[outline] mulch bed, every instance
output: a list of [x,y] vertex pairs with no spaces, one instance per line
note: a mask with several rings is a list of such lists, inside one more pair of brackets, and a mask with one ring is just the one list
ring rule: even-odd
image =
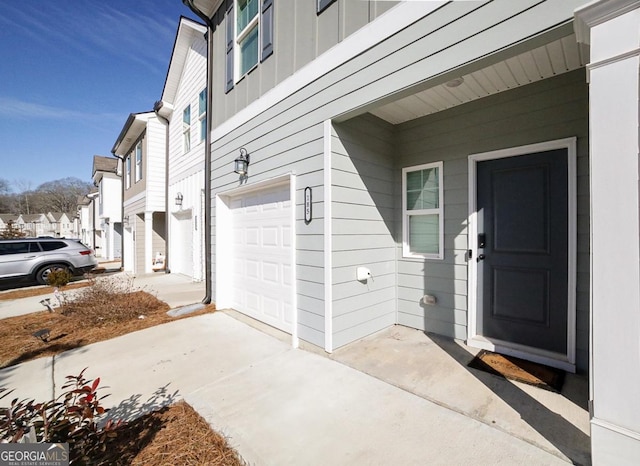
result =
[[[201,310],[179,317],[170,317],[166,313],[170,306],[142,290],[121,296],[131,308],[136,308],[136,301],[145,302],[148,306],[149,301],[156,301],[155,308],[145,310],[143,319],[137,317],[123,322],[106,322],[102,325],[86,325],[86,317],[75,315],[64,316],[58,309],[53,313],[44,311],[0,320],[0,369],[45,356],[50,356],[79,347],[106,340],[129,333],[165,323],[181,318],[186,318],[215,311],[215,305],[209,305]],[[43,341],[33,334],[42,329],[49,329],[49,341]]]

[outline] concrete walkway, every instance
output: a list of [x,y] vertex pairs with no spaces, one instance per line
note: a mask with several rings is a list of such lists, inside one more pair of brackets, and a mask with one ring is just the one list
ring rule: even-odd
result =
[[[86,367],[87,378],[101,378],[112,418],[130,419],[183,398],[188,402],[216,429],[229,437],[230,442],[249,463],[258,465],[463,464],[566,464],[567,457],[577,458],[571,451],[557,447],[558,441],[549,444],[527,432],[527,423],[541,432],[539,424],[551,419],[549,415],[539,417],[520,408],[521,419],[509,419],[511,411],[525,398],[506,398],[498,383],[480,379],[502,399],[478,387],[478,376],[470,377],[459,361],[451,363],[456,353],[443,342],[424,344],[424,335],[397,327],[329,355],[291,348],[285,336],[231,312],[217,312],[158,326],[49,357],[0,370],[0,386],[16,389],[15,397],[47,400],[59,396],[66,375],[76,375]],[[201,302],[205,285],[176,274],[151,274],[133,278],[134,286],[155,294],[173,308]],[[26,300],[9,301],[11,309],[30,309],[34,304]]]
[[230,437],[230,442],[251,465],[295,465],[414,464],[418,465],[568,464],[560,458],[508,434],[332,360],[303,350],[298,350],[221,312],[174,322],[67,352],[54,358],[44,358],[0,371],[0,386],[15,388],[18,396],[45,399],[58,394],[65,375],[77,374],[86,367],[89,378],[100,377],[110,396],[104,401],[113,406],[112,417],[131,418],[181,398],[185,399],[219,431]]

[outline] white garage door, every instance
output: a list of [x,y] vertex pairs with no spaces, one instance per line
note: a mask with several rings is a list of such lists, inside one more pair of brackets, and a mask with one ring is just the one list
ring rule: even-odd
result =
[[252,317],[289,333],[292,331],[292,263],[292,245],[291,240],[292,226],[291,213],[292,207],[288,184],[262,190],[230,198],[230,207],[233,249],[231,253],[232,261],[232,274],[230,296],[233,308]]
[[177,226],[176,230],[177,236],[175,243],[176,245],[176,257],[169,258],[173,261],[172,272],[180,273],[193,278],[193,245],[192,222],[191,211],[188,211],[183,214],[176,214]]

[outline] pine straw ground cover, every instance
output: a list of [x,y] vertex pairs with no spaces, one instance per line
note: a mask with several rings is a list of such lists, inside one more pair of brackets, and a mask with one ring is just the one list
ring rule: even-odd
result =
[[[131,281],[123,280],[105,279],[101,280],[90,280],[89,286],[76,291],[72,300],[64,300],[62,308],[54,312],[44,311],[0,320],[0,369],[41,357],[54,355],[69,350],[175,320],[178,318],[167,316],[168,305],[143,290],[134,290]],[[33,335],[38,330],[49,329],[49,338],[45,341]],[[197,312],[183,316],[189,317],[214,311],[216,306],[210,305]]]
[[211,429],[205,420],[183,400],[170,406],[146,415],[119,428],[117,436],[109,441],[104,457],[98,460],[96,464],[113,465],[141,465],[168,466],[185,465],[240,466],[246,464],[228,444],[225,438]]
[[[66,300],[62,308],[53,313],[46,311],[20,316],[0,319],[0,369],[36,358],[53,355],[72,349],[171,321],[215,311],[215,305],[210,305],[201,310],[182,317],[171,317],[167,315],[168,305],[145,291],[132,291],[132,283],[119,283],[109,279],[97,281],[92,280],[71,300]],[[227,443],[224,437],[211,429],[207,422],[185,402],[181,401],[122,425],[114,438],[110,439],[104,458],[96,459],[96,464],[113,465],[225,465],[233,466],[246,464]],[[44,328],[49,329],[49,338],[45,342],[32,334]],[[46,293],[52,292],[47,288],[38,288]]]

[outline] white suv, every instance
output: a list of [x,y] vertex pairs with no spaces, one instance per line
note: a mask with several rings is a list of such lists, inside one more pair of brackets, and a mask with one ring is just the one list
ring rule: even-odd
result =
[[20,238],[16,239],[0,239],[0,281],[15,281],[25,279],[31,279],[41,284],[47,284],[47,277],[52,270],[63,269],[67,270],[74,275],[81,275],[95,268],[98,262],[92,250],[78,240],[59,238]]

